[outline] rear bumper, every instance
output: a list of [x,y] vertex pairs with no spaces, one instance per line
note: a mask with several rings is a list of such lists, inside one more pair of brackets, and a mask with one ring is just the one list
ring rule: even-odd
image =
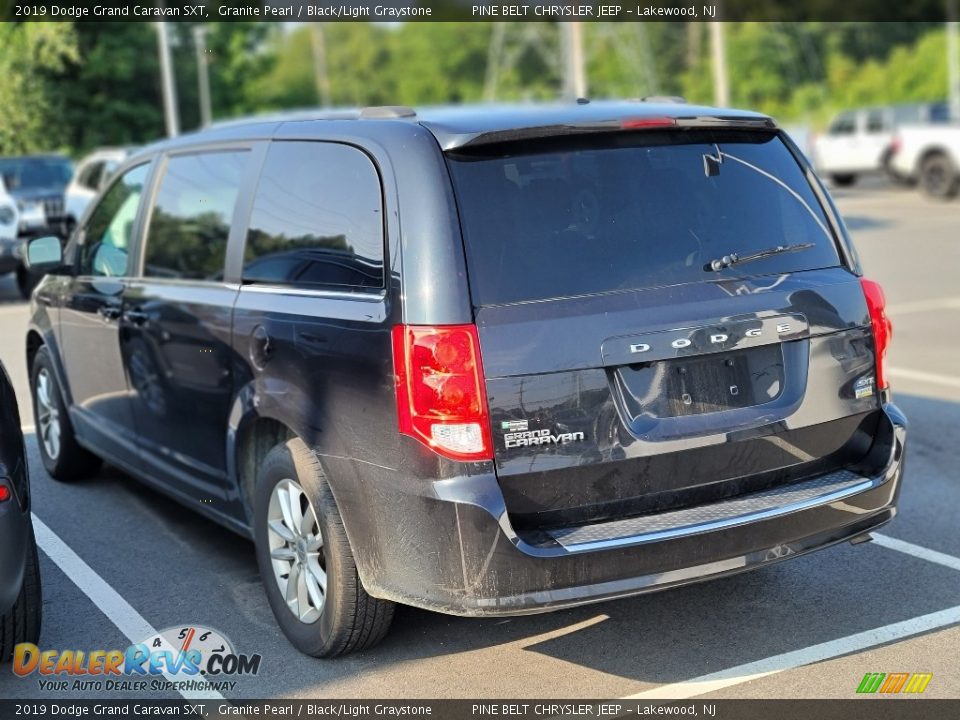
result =
[[673,533],[624,536],[566,547],[548,537],[522,537],[511,526],[496,478],[490,471],[433,482],[367,466],[364,479],[349,490],[334,487],[364,586],[375,596],[450,614],[470,616],[526,614],[649,592],[747,570],[849,540],[879,527],[894,518],[903,468],[906,421],[895,406],[887,404],[885,416],[889,422],[889,441],[877,449],[887,459],[882,470],[848,487],[849,491],[824,495],[772,512],[741,516],[734,522],[692,524]]

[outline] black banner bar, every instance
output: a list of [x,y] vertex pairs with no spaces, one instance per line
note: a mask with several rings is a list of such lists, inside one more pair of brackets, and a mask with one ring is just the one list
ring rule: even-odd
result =
[[422,701],[374,700],[180,700],[0,700],[0,719],[70,720],[107,717],[128,718],[151,717],[206,718],[350,718],[356,720],[385,720],[401,718],[428,718],[435,720],[617,720],[625,718],[653,718],[657,717],[702,718],[709,720],[829,720],[937,720],[960,717],[960,700],[927,700],[919,696],[907,699],[873,696],[849,700],[733,700],[694,699],[682,701],[606,700],[426,700]]
[[429,21],[561,22],[566,21],[603,22],[720,21],[781,21],[945,22],[949,0],[899,0],[895,3],[872,0],[694,0],[613,0],[607,2],[591,2],[587,0],[558,0],[554,2],[490,2],[483,0],[271,0],[194,1],[168,0],[0,0],[0,20],[27,21],[123,21],[222,22],[255,20],[271,22]]

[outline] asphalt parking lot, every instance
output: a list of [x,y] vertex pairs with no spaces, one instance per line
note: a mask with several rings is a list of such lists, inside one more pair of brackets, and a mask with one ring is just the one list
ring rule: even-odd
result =
[[[155,629],[197,624],[219,629],[240,651],[264,656],[259,675],[240,679],[225,698],[322,697],[477,697],[570,698],[663,697],[852,698],[865,672],[933,672],[925,697],[960,698],[960,382],[955,359],[960,351],[960,202],[934,203],[906,190],[872,186],[836,192],[837,200],[857,243],[867,274],[884,285],[895,328],[890,372],[895,398],[912,423],[900,515],[871,544],[845,545],[747,574],[656,594],[549,614],[505,619],[459,619],[401,607],[386,642],[369,652],[334,661],[318,661],[298,654],[279,632],[264,596],[251,544],[108,467],[90,481],[68,486],[52,481],[43,470],[31,429],[28,439],[44,588],[43,648],[121,649]],[[17,299],[11,278],[0,279],[0,356],[17,386],[24,426],[33,425],[22,347],[28,307]],[[0,698],[57,697],[39,692],[36,679],[18,679],[6,665],[0,668]]]

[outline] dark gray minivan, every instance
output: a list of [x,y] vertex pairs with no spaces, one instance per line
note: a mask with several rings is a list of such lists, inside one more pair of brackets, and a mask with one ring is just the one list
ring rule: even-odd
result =
[[27,349],[40,435],[55,421],[59,445],[40,444],[44,465],[56,479],[76,480],[105,459],[206,516],[254,539],[267,597],[284,632],[302,652],[327,657],[368,647],[386,635],[395,601],[458,615],[522,614],[657,590],[756,567],[866,535],[895,516],[907,423],[890,398],[883,367],[890,331],[880,286],[867,280],[827,191],[788,137],[765,115],[673,103],[628,102],[415,111],[397,107],[238,122],[144,148],[125,163],[83,218],[61,259],[58,243],[38,238],[27,250],[33,266],[51,272],[35,292]]

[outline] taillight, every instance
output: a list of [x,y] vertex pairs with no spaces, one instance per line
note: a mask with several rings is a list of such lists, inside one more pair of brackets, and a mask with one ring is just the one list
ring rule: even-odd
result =
[[861,283],[868,308],[874,339],[876,362],[876,380],[878,389],[882,390],[887,388],[884,365],[886,352],[892,335],[892,323],[887,315],[885,307],[886,303],[884,292],[879,284],[871,280],[861,279]]
[[893,155],[899,153],[902,148],[902,138],[899,136],[895,136],[891,142],[890,147],[890,154]]
[[418,439],[440,455],[459,461],[492,460],[492,442],[477,330],[474,324],[439,326],[396,325],[393,329],[394,367],[400,432]]
[[4,502],[10,499],[11,495],[11,490],[4,481],[0,481],[0,502]]

